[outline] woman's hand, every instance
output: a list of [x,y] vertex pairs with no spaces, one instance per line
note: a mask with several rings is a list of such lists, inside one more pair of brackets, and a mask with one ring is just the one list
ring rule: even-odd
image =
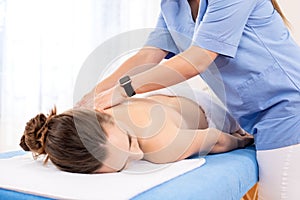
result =
[[245,131],[242,134],[238,131],[232,134],[232,136],[236,137],[238,140],[238,146],[239,148],[243,148],[250,145],[254,143],[254,139],[253,135],[250,134]]
[[240,127],[239,128],[239,129],[233,133],[237,133],[241,135],[241,136],[245,136],[246,134],[250,134],[248,133],[243,129]]

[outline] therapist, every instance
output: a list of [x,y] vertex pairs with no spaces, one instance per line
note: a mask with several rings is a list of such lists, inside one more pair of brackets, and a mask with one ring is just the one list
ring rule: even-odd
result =
[[[226,96],[226,106],[244,129],[254,135],[257,151],[257,158],[259,166],[259,198],[268,200],[285,199],[293,200],[299,199],[300,171],[300,53],[300,49],[291,36],[285,24],[287,22],[275,0],[204,0],[200,2],[196,0],[161,0],[161,10],[156,29],[151,33],[145,46],[136,54],[123,63],[113,74],[101,82],[78,103],[84,107],[90,100],[95,100],[95,108],[102,109],[118,104],[137,93],[144,93],[173,85],[188,79],[199,74],[203,77],[219,97],[223,97],[220,89],[214,85],[209,77],[220,76],[223,82]],[[161,64],[163,58],[170,52],[176,55]],[[133,70],[140,66],[144,66],[138,70]],[[212,69],[216,67],[218,72]]]

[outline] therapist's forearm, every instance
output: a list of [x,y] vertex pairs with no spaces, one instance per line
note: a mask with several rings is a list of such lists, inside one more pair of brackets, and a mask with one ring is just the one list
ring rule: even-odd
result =
[[98,84],[97,87],[97,92],[100,92],[110,88],[114,86],[120,78],[126,74],[127,75],[132,76],[139,73],[143,71],[145,71],[151,68],[160,62],[167,54],[167,52],[163,51],[163,50],[152,47],[144,47],[144,48],[121,64],[119,68],[109,76]]
[[217,55],[216,53],[211,53],[198,47],[191,47],[186,51],[164,62],[157,65],[149,70],[136,75],[132,77],[132,83],[133,87],[137,93],[143,93],[171,86],[186,80],[199,74],[206,70],[209,65],[210,65]]

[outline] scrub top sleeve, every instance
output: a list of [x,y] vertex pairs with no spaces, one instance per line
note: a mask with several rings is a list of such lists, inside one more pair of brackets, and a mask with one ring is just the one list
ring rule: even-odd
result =
[[[197,21],[192,45],[199,46],[202,48],[212,51],[225,56],[234,57],[236,53],[244,29],[248,19],[256,4],[256,0],[207,0],[207,6],[206,11],[202,18],[201,16],[197,17],[202,20]],[[201,4],[202,7],[205,4]],[[199,10],[202,10],[201,6]]]
[[164,19],[162,13],[160,13],[156,27],[150,34],[144,46],[151,46],[156,47],[171,53],[177,54],[180,52],[179,51],[168,29]]

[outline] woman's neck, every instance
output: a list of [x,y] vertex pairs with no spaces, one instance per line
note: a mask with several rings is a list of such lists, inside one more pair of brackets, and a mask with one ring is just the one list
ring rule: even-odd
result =
[[191,8],[191,10],[192,16],[194,21],[196,21],[196,20],[198,13],[199,6],[200,0],[190,0],[188,1]]

